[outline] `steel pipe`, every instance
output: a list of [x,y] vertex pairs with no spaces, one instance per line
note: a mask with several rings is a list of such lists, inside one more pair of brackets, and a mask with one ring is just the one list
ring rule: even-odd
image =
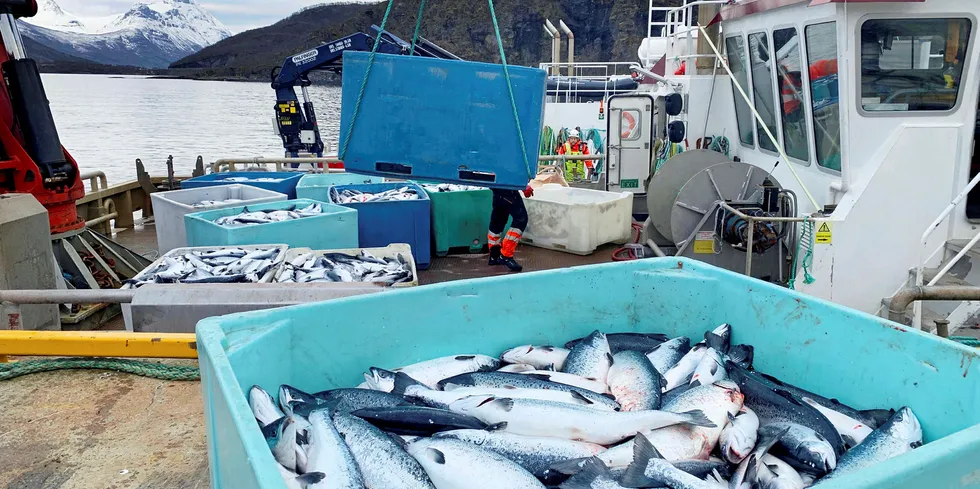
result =
[[[317,157],[298,157],[294,158],[280,157],[228,158],[218,159],[211,164],[212,169],[215,173],[222,171],[222,167],[228,166],[234,169],[236,165],[240,164],[245,165],[251,164],[260,165],[272,164],[276,165],[276,169],[280,170],[284,164],[293,164],[344,163],[334,155],[333,156]],[[323,170],[327,172],[336,173],[344,172],[344,169],[332,169],[324,168]]]
[[135,294],[134,290],[103,289],[99,290],[87,289],[59,290],[0,290],[0,303],[7,302],[15,304],[52,304],[75,303],[131,303]]
[[[108,187],[107,178],[104,172],[100,171],[92,171],[80,174],[80,179],[85,180],[89,180],[92,191],[94,192],[107,189]],[[97,186],[97,181],[101,184],[101,188]]]
[[556,75],[560,75],[560,67],[558,63],[560,62],[560,52],[561,36],[558,30],[549,19],[546,19],[545,24],[545,28],[552,38],[552,61],[551,74]]
[[561,20],[559,22],[559,27],[565,34],[568,39],[568,76],[574,76],[573,70],[574,62],[574,35],[570,28]]
[[572,161],[595,160],[604,160],[606,155],[600,154],[593,155],[538,155],[538,161]]
[[902,289],[890,299],[888,309],[888,319],[897,322],[903,322],[906,310],[913,302],[925,300],[934,301],[980,301],[980,287],[964,286],[916,286]]

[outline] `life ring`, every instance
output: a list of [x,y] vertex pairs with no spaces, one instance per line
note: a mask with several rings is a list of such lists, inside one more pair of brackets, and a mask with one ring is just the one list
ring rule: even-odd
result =
[[629,139],[633,135],[636,128],[636,119],[631,112],[627,111],[623,111],[622,116],[623,120],[627,123],[627,128],[621,132],[621,139]]

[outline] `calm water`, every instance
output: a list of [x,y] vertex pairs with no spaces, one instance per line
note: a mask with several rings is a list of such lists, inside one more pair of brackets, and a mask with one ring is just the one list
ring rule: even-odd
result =
[[[166,158],[173,154],[176,174],[190,174],[197,156],[203,155],[205,163],[224,157],[280,156],[284,153],[279,137],[273,133],[274,92],[268,83],[222,82],[172,80],[94,75],[68,75],[46,74],[43,80],[62,143],[77,160],[82,171],[101,170],[105,172],[111,185],[136,178],[135,161],[139,157],[152,175],[166,175]],[[313,86],[310,90],[324,140],[335,147],[339,123],[340,87]]]

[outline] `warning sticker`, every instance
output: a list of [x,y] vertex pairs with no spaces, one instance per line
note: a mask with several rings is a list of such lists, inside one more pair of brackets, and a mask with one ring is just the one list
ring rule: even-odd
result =
[[715,254],[715,233],[712,231],[699,231],[696,235],[693,247],[694,254]]
[[823,222],[818,226],[815,235],[815,240],[814,240],[816,244],[832,244],[832,223],[828,222]]

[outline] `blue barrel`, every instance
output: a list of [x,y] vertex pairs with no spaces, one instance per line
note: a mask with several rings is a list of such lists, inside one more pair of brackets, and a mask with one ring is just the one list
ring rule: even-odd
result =
[[[204,319],[197,327],[211,483],[213,489],[281,489],[283,484],[274,458],[249,407],[245,394],[253,384],[274,393],[283,382],[309,392],[357,385],[370,365],[388,369],[440,356],[479,353],[496,356],[505,349],[522,344],[561,344],[598,328],[608,332],[658,332],[697,339],[724,321],[732,324],[732,343],[754,344],[756,369],[860,409],[910,406],[921,422],[927,444],[906,454],[821,485],[821,489],[903,489],[980,487],[976,473],[980,444],[980,352],[879,318],[686,258],[662,258],[445,283],[303,305]],[[582,300],[582,291],[589,291],[589,300]]]
[[298,172],[220,172],[189,179],[181,182],[181,189],[199,188],[211,186],[237,184],[248,185],[285,194],[288,198],[293,199],[297,198],[296,191],[297,182],[306,174]]
[[358,237],[361,248],[384,247],[394,243],[406,243],[410,245],[418,269],[428,269],[431,261],[431,228],[430,201],[426,192],[417,184],[410,182],[389,182],[383,183],[352,185],[341,185],[333,187],[339,192],[348,189],[369,193],[377,193],[408,186],[415,190],[420,195],[418,200],[355,203],[341,204],[331,199],[332,203],[358,210]]
[[356,103],[368,65],[369,53],[345,51],[343,56],[343,78],[340,145],[350,136],[347,152],[342,156],[346,170],[405,179],[442,181],[522,190],[535,174],[544,109],[546,74],[544,70],[515,66],[508,67],[524,142],[523,152],[502,65],[418,57],[377,54],[360,105],[353,131],[348,132]]

